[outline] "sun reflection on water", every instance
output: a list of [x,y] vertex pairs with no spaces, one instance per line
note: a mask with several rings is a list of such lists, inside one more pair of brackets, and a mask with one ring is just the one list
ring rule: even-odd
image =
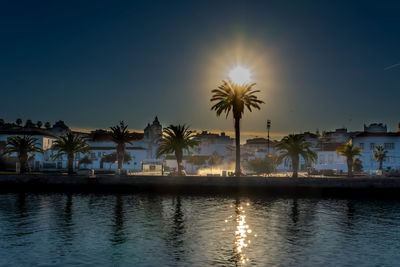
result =
[[[250,260],[246,255],[246,250],[251,243],[250,237],[251,235],[255,237],[258,235],[252,234],[252,230],[246,221],[245,208],[238,203],[235,208],[236,217],[230,216],[229,220],[225,220],[225,224],[230,221],[235,224],[235,245],[234,249],[236,254],[237,261],[241,264],[245,264]],[[246,206],[250,206],[250,204],[246,202]],[[233,207],[232,205],[229,207]]]

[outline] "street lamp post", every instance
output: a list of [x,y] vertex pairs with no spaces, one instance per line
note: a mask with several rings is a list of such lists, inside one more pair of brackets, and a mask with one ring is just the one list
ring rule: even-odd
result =
[[270,134],[271,120],[268,119],[267,122],[267,143],[268,141],[267,146],[267,151],[269,157],[270,154]]

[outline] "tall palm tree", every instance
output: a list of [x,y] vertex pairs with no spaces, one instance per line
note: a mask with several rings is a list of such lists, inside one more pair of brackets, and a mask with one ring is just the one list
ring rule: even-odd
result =
[[341,155],[345,157],[346,157],[348,170],[348,177],[352,177],[353,175],[353,171],[354,157],[361,154],[361,149],[359,146],[355,146],[351,143],[347,143],[337,149],[337,152]]
[[56,150],[59,152],[53,156],[54,159],[59,158],[66,154],[68,163],[68,174],[73,174],[73,170],[74,154],[77,153],[82,153],[84,154],[89,152],[90,150],[88,145],[83,138],[69,131],[65,136],[61,136],[56,139],[53,144],[52,149]]
[[117,144],[117,153],[118,169],[121,170],[123,165],[125,152],[126,144],[132,144],[131,141],[135,140],[127,129],[128,125],[125,125],[125,124],[122,120],[119,125],[112,127],[110,127],[111,131],[110,130],[109,135],[112,141]]
[[6,149],[5,150],[5,154],[8,154],[17,153],[18,160],[20,164],[20,171],[23,175],[28,169],[28,163],[29,153],[39,152],[42,153],[43,151],[40,147],[40,143],[38,143],[38,139],[34,138],[31,136],[25,136],[21,137],[19,136],[15,136],[13,137],[9,137],[7,141]]
[[314,162],[317,158],[317,154],[311,150],[312,144],[304,140],[304,136],[299,134],[291,134],[284,137],[281,142],[276,145],[276,149],[281,150],[281,153],[278,157],[278,162],[282,162],[283,158],[290,158],[292,163],[292,168],[293,172],[292,177],[297,179],[298,175],[299,161],[299,156],[302,156],[306,162]]
[[236,163],[235,172],[236,176],[240,176],[241,172],[240,163],[240,121],[244,112],[246,107],[251,113],[252,108],[260,109],[260,104],[265,103],[259,99],[254,95],[260,90],[252,90],[256,83],[248,83],[240,85],[232,82],[231,80],[223,80],[221,85],[216,89],[212,90],[213,95],[210,100],[211,102],[216,101],[217,103],[213,105],[211,109],[216,111],[217,116],[219,116],[223,113],[226,113],[226,119],[232,109],[234,121],[235,135],[236,157]]
[[374,152],[374,157],[379,163],[379,171],[382,171],[383,167],[383,161],[386,159],[387,155],[387,150],[385,150],[383,146],[379,145],[380,146],[376,146]]
[[178,166],[178,175],[180,176],[182,175],[183,165],[182,161],[183,159],[183,150],[189,150],[200,143],[195,139],[194,134],[187,126],[183,125],[171,125],[164,129],[162,138],[156,154],[158,158],[159,157],[164,154],[174,153],[175,154]]

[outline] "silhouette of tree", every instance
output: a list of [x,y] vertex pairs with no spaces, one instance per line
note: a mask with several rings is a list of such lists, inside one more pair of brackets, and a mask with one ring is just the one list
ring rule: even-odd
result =
[[36,125],[31,121],[33,120],[28,119],[25,124],[25,127],[28,128],[32,128]]
[[20,164],[20,170],[22,174],[27,172],[28,168],[28,165],[29,153],[39,152],[41,153],[44,151],[40,148],[40,144],[38,143],[38,139],[34,138],[31,136],[24,136],[22,137],[18,136],[8,137],[5,153],[8,154],[17,153],[17,157]]
[[346,157],[347,164],[348,170],[348,177],[352,177],[353,175],[353,169],[354,157],[361,154],[361,148],[357,146],[355,146],[351,143],[347,143],[337,149],[337,152],[341,155],[345,157]]
[[379,171],[382,171],[383,169],[383,161],[386,159],[387,155],[387,150],[385,150],[383,146],[379,145],[380,146],[376,146],[374,152],[374,157],[379,163]]
[[17,118],[16,120],[16,124],[19,126],[23,125],[22,124],[22,119],[21,118]]
[[50,122],[46,122],[44,126],[45,126],[46,129],[50,129],[51,127],[51,126]]
[[121,121],[119,125],[112,127],[110,127],[111,131],[110,130],[109,135],[112,141],[117,144],[117,153],[118,169],[121,170],[123,166],[125,152],[126,144],[132,144],[131,141],[135,140],[127,129],[128,125],[125,125],[123,121]]
[[43,124],[41,121],[37,121],[36,126],[39,128],[41,128]]
[[88,145],[83,138],[70,132],[69,132],[64,136],[59,137],[54,141],[52,149],[56,150],[59,152],[53,156],[54,159],[62,157],[64,155],[66,155],[68,160],[68,174],[73,174],[73,170],[74,154],[77,153],[88,153],[90,150]]
[[189,130],[187,126],[183,125],[171,125],[164,129],[162,138],[156,154],[158,158],[162,155],[167,154],[174,153],[177,161],[178,167],[178,175],[180,176],[182,175],[183,165],[182,161],[183,157],[183,150],[188,150],[193,147],[200,143],[196,140],[195,140],[193,132]]
[[269,174],[275,171],[276,170],[276,166],[277,158],[273,156],[272,157],[258,158],[253,159],[248,162],[248,167],[249,169],[257,174]]
[[234,83],[230,80],[224,80],[220,86],[216,89],[212,90],[213,95],[210,101],[217,101],[216,105],[213,105],[211,109],[216,111],[217,116],[219,116],[223,113],[226,113],[226,119],[232,109],[234,121],[235,134],[236,156],[236,163],[235,172],[236,176],[240,176],[241,172],[240,165],[240,121],[244,112],[246,107],[251,113],[252,108],[260,109],[260,104],[265,103],[259,99],[254,95],[260,90],[252,90],[256,83],[239,85]]
[[290,158],[292,163],[292,168],[293,172],[292,177],[297,179],[298,175],[299,161],[299,156],[302,156],[306,162],[313,162],[318,158],[315,152],[311,150],[312,144],[305,141],[303,136],[298,134],[291,134],[284,137],[281,142],[276,145],[276,148],[282,152],[278,157],[278,162],[282,162],[283,158]]

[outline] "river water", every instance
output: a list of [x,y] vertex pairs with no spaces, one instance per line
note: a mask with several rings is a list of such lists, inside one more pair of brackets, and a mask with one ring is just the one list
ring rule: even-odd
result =
[[139,194],[130,195],[62,194],[0,194],[0,266],[192,266],[396,266],[400,265],[400,202],[379,200],[300,199],[255,197],[186,196]]

